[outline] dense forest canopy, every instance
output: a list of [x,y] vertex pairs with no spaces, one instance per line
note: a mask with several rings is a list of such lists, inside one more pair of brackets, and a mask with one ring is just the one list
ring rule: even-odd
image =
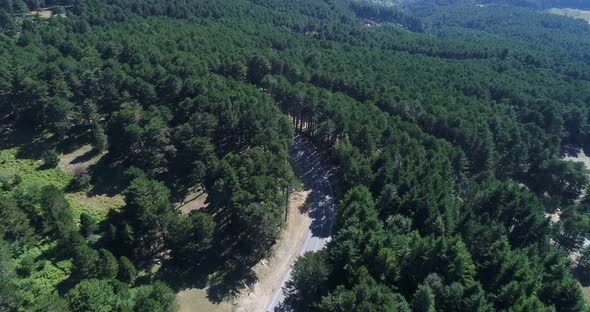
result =
[[[439,6],[444,6],[460,4],[470,4],[472,5],[477,4],[488,5],[492,4],[508,5],[536,9],[563,8],[586,9],[590,8],[590,4],[584,0],[433,0],[428,2],[431,4]],[[378,3],[382,5],[404,5],[425,2],[427,2],[422,0],[363,0],[365,1]]]
[[[308,137],[334,170],[340,199],[331,243],[322,252],[306,254],[298,260],[286,289],[286,304],[299,311],[587,311],[579,281],[590,276],[590,250],[584,240],[590,233],[590,204],[587,171],[582,164],[561,160],[565,149],[587,148],[590,141],[590,26],[574,19],[546,14],[535,8],[496,1],[485,8],[466,1],[409,1],[402,8],[347,0],[145,0],[7,1],[0,8],[0,81],[1,169],[20,160],[35,168],[0,171],[0,308],[9,311],[174,311],[174,291],[195,280],[206,280],[212,300],[228,299],[253,274],[251,268],[268,254],[284,226],[284,203],[295,180],[288,161],[289,142],[295,133]],[[72,193],[121,195],[125,204],[99,217],[77,210]],[[88,157],[100,159],[86,171],[66,178],[59,174],[60,154],[89,145]],[[195,192],[207,193],[207,208],[185,214],[178,207]],[[536,6],[582,6],[582,2],[535,1]],[[54,15],[45,19],[28,11],[48,8]]]

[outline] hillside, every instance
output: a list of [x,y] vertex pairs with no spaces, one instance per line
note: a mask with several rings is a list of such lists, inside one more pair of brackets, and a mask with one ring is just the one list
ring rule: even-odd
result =
[[546,11],[552,14],[561,15],[578,19],[581,19],[590,23],[590,11],[587,11],[575,9],[566,8],[564,9],[553,8]]
[[[199,299],[182,297],[193,309],[224,308],[257,280],[255,266],[270,256],[285,227],[285,206],[299,176],[288,163],[293,136],[300,135],[310,141],[333,178],[338,205],[329,243],[322,251],[304,254],[296,263],[285,289],[285,304],[298,311],[587,311],[580,285],[590,277],[590,249],[582,244],[590,232],[589,178],[583,164],[564,160],[564,154],[575,154],[590,143],[590,25],[582,21],[545,13],[536,7],[493,4],[483,6],[461,1],[411,1],[401,7],[344,0],[140,0],[80,0],[52,2],[10,1],[0,6],[0,215],[0,286],[0,311],[175,311],[175,293],[200,295]],[[41,7],[59,13],[43,19],[27,13]],[[193,197],[202,201],[192,209],[181,209]],[[560,211],[559,222],[546,217]]]

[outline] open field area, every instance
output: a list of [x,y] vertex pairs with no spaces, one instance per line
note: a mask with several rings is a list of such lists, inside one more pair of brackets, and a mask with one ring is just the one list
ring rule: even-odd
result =
[[197,211],[207,207],[207,193],[204,192],[200,190],[197,192],[186,195],[186,202],[181,204],[178,208],[183,214],[188,214],[193,211]]
[[[42,161],[18,157],[19,151],[17,148],[0,150],[0,174],[3,179],[13,180],[17,177],[21,180],[20,187],[41,187],[47,185],[53,185],[62,190],[66,190],[73,178],[73,175],[69,173],[68,167],[45,168]],[[72,192],[66,194],[66,198],[72,207],[74,220],[78,220],[81,213],[86,212],[97,220],[103,220],[110,209],[114,209],[123,206],[124,202],[122,196],[93,195],[89,195],[85,192]]]
[[590,156],[586,155],[585,151],[582,149],[581,148],[576,156],[567,156],[562,159],[569,161],[580,162],[584,163],[585,167],[590,170]]
[[574,18],[581,19],[589,23],[590,23],[590,11],[581,10],[577,9],[561,8],[553,8],[548,10],[547,11],[547,12],[553,14],[566,16]]
[[176,294],[176,301],[179,306],[179,312],[193,312],[197,311],[218,312],[231,312],[235,310],[232,304],[225,302],[217,304],[211,303],[207,297],[207,293],[206,289],[198,289],[194,288],[190,289],[184,290]]

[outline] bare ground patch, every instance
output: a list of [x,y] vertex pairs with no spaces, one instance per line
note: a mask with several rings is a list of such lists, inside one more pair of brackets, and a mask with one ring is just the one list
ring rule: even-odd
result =
[[232,304],[226,302],[222,302],[218,304],[211,303],[207,297],[207,289],[202,289],[195,288],[191,289],[187,289],[179,292],[176,296],[176,302],[179,306],[179,312],[193,312],[197,311],[218,312],[231,312],[233,308]]
[[[66,198],[70,198],[79,203],[83,205],[92,211],[91,215],[95,215],[100,220],[107,216],[109,210],[121,208],[125,203],[123,196],[119,195],[111,196],[103,194],[99,195],[90,195],[84,192],[78,192],[66,194]],[[88,211],[85,212],[89,213]]]
[[584,150],[579,150],[576,156],[567,156],[562,159],[565,160],[577,162],[581,162],[585,164],[586,169],[590,169],[590,157],[587,155],[586,154]]
[[48,8],[40,8],[36,10],[32,11],[30,11],[28,15],[31,16],[35,16],[40,18],[47,19],[55,15],[55,16],[66,17],[66,13],[56,14],[53,12],[51,7],[46,7]]
[[70,153],[60,155],[59,160],[59,166],[66,172],[70,174],[75,175],[80,173],[87,172],[89,167],[97,163],[102,156],[107,153],[93,153],[92,146],[86,145]]
[[180,204],[178,207],[181,213],[186,215],[193,211],[202,209],[207,207],[209,205],[206,203],[208,194],[202,191],[200,191],[194,194],[189,194],[185,200],[185,202]]
[[583,287],[582,285],[582,290],[585,302],[588,304],[590,304],[590,288],[589,286]]
[[590,23],[590,11],[568,8],[552,8],[547,11],[548,13],[565,16],[573,18],[581,19],[585,21]]
[[259,262],[253,269],[256,274],[258,281],[251,286],[243,290],[237,300],[237,311],[242,312],[256,312],[263,311],[276,289],[282,286],[282,280],[296,260],[305,240],[311,221],[304,206],[310,191],[293,192],[290,197],[288,221],[279,241],[273,247],[273,256],[269,259],[265,259]]
[[[60,155],[59,167],[65,172],[74,176],[84,173],[88,173],[89,167],[97,163],[107,152],[99,153],[94,153],[91,145],[86,145],[70,153]],[[94,210],[94,214],[98,216],[106,216],[109,209],[120,208],[125,204],[123,197],[121,195],[95,194],[91,194],[84,192],[77,192],[67,194],[68,197],[73,199],[83,205]]]

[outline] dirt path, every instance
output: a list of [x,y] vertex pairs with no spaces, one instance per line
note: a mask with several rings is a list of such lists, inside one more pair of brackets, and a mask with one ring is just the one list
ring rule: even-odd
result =
[[272,258],[263,260],[255,266],[254,270],[258,278],[258,282],[243,291],[238,299],[237,312],[258,312],[263,311],[275,291],[282,286],[283,279],[297,258],[306,238],[308,230],[311,224],[311,220],[304,205],[311,191],[293,192],[290,197],[288,221],[279,241],[273,248],[273,254]]

